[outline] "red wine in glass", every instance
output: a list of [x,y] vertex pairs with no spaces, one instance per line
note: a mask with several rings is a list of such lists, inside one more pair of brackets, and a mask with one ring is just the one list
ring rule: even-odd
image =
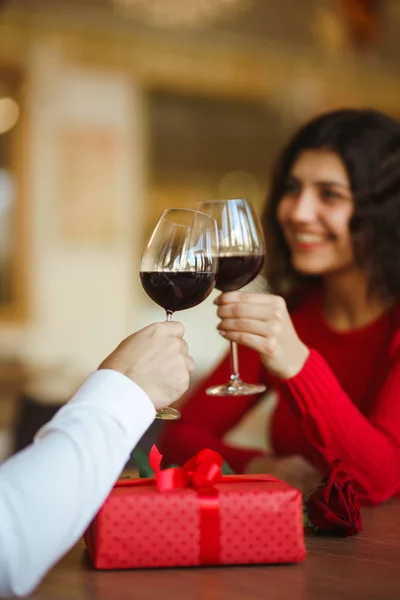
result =
[[[166,320],[170,321],[174,312],[189,309],[204,301],[215,287],[218,264],[218,239],[217,224],[211,216],[192,209],[166,209],[162,214],[148,242],[141,261],[140,274],[142,286],[149,297],[166,311]],[[157,418],[166,419],[176,419],[180,417],[179,411],[170,407],[157,410]]]
[[216,284],[216,288],[223,292],[233,291],[238,290],[252,281],[259,273],[262,267],[264,259],[263,255],[219,255],[219,266]]
[[[224,292],[235,291],[240,289],[252,281],[259,273],[263,264],[265,252],[265,244],[261,224],[254,208],[250,202],[244,199],[229,199],[225,200],[205,201],[197,203],[198,208],[214,217],[217,222],[219,242],[219,266],[216,284],[216,288]],[[231,374],[229,383],[211,387],[206,390],[206,394],[218,396],[238,396],[258,394],[265,391],[266,387],[262,384],[253,384],[243,382],[240,376],[237,343],[231,342]]]
[[141,271],[140,274],[142,285],[148,296],[157,304],[165,309],[167,313],[172,313],[176,311],[185,310],[194,307],[206,299],[215,286],[216,276],[214,272],[178,271]]

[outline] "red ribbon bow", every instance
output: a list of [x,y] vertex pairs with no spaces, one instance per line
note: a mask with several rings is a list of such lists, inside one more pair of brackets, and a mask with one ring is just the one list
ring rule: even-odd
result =
[[168,491],[174,489],[192,487],[197,490],[208,489],[215,483],[223,479],[222,470],[223,459],[221,455],[214,451],[209,449],[205,449],[201,451],[195,456],[190,459],[181,467],[169,468],[161,471],[161,466],[162,456],[155,445],[153,445],[150,452],[149,459],[150,465],[155,473],[155,478],[158,490],[162,492]]
[[204,449],[185,463],[183,467],[169,468],[161,471],[162,455],[153,444],[149,457],[150,466],[154,470],[157,488],[161,493],[174,489],[192,487],[197,490],[199,501],[200,531],[200,564],[217,564],[220,560],[220,523],[218,490],[213,487],[214,483],[222,480],[222,470],[223,458],[215,451],[208,449]]

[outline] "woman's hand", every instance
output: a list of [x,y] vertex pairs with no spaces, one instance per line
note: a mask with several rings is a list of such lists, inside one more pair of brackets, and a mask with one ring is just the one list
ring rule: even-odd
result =
[[219,295],[215,301],[218,306],[217,313],[221,321],[218,327],[219,332],[227,339],[249,347],[259,352],[263,366],[271,373],[283,379],[288,379],[295,376],[302,368],[309,354],[309,350],[299,338],[295,330],[283,298],[267,293],[230,292]]
[[263,456],[254,458],[247,466],[246,473],[254,474],[261,473],[269,474],[285,482],[306,494],[320,484],[322,476],[316,468],[301,455],[294,455],[285,457]]

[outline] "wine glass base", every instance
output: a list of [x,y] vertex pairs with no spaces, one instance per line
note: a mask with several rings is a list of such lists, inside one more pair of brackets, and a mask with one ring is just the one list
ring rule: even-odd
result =
[[240,396],[255,395],[263,392],[267,389],[265,385],[261,384],[253,384],[245,383],[240,380],[233,380],[227,384],[215,386],[211,387],[206,390],[206,394],[212,396]]
[[156,417],[157,419],[166,420],[176,420],[181,418],[181,413],[176,409],[169,407],[165,407],[167,408],[160,409],[156,411]]

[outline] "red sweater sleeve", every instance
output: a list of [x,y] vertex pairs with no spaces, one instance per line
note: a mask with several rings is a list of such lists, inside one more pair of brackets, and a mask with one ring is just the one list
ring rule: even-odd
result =
[[343,390],[331,369],[318,352],[312,350],[301,372],[291,380],[279,380],[280,390],[293,412],[301,422],[309,440],[325,463],[331,463],[336,459],[342,459],[343,468],[347,469],[353,473],[361,500],[364,504],[373,504],[381,502],[400,492],[400,355],[393,359],[389,374],[375,402],[375,409],[368,418],[362,414]]
[[[257,402],[260,396],[226,397],[215,397],[209,396],[204,392],[208,387],[228,382],[230,374],[230,360],[228,354],[210,375],[196,387],[189,397],[181,410],[182,418],[178,421],[166,424],[158,443],[160,449],[164,456],[165,465],[173,463],[181,464],[204,448],[210,448],[220,453],[235,472],[243,472],[245,466],[253,457],[265,454],[257,449],[246,449],[226,444],[222,441],[224,434],[235,426],[246,412]],[[260,360],[257,353],[245,347],[239,347],[239,358],[240,370],[243,380],[250,382],[262,382],[262,370]]]

